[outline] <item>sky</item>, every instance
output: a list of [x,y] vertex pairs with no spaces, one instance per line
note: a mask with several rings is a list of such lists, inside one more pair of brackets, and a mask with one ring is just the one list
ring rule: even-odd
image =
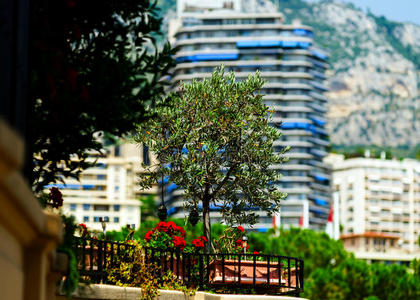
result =
[[[370,8],[372,13],[379,16],[384,15],[388,19],[395,21],[405,22],[409,21],[420,25],[420,0],[339,0],[345,2],[352,2],[357,7],[359,7],[366,11],[366,8]],[[308,0],[311,1],[317,1],[315,0]]]

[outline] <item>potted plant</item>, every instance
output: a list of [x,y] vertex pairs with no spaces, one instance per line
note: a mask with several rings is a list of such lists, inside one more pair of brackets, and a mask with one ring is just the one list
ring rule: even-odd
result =
[[256,250],[252,253],[248,253],[249,247],[248,241],[243,227],[239,226],[235,228],[227,228],[218,240],[214,241],[213,248],[214,252],[222,253],[217,258],[210,263],[210,282],[214,284],[221,283],[261,284],[278,285],[287,283],[281,274],[283,264],[279,261],[268,262],[267,260],[264,260],[267,256],[260,255]]

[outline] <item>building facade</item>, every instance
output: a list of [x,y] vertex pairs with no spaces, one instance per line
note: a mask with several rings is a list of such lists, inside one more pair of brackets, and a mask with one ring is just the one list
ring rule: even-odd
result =
[[330,155],[324,160],[332,165],[333,171],[333,187],[338,197],[339,203],[339,218],[342,229],[342,234],[363,234],[367,232],[380,233],[399,237],[398,244],[400,250],[405,253],[413,253],[419,251],[418,239],[420,234],[420,162],[416,160],[406,159],[402,161],[370,158],[358,158],[346,159],[341,155]]
[[[241,81],[258,70],[267,82],[262,90],[265,103],[275,111],[270,123],[283,132],[282,138],[274,143],[279,152],[283,147],[292,146],[286,155],[290,161],[280,166],[275,166],[284,176],[276,183],[282,191],[287,192],[288,196],[276,220],[277,224],[285,227],[298,226],[301,219],[305,228],[324,229],[327,220],[331,198],[330,178],[327,165],[321,161],[327,153],[328,142],[325,127],[326,98],[323,94],[327,89],[324,85],[327,55],[313,46],[313,33],[311,28],[300,24],[287,25],[283,23],[282,14],[278,13],[275,7],[261,7],[257,1],[217,1],[203,2],[179,0],[177,19],[171,21],[169,28],[170,41],[180,49],[175,57],[177,62],[172,79],[172,87],[175,89],[181,81],[187,83],[195,79],[201,79],[210,77],[214,69],[223,64],[226,70],[235,72],[236,78]],[[167,205],[174,216],[182,217],[182,191],[176,190],[176,186],[170,184],[167,188]],[[261,214],[260,223],[254,227],[263,231],[273,226],[273,219]],[[217,212],[213,212],[213,217],[217,219]]]
[[48,187],[57,186],[63,194],[64,202],[63,213],[76,216],[77,222],[84,223],[90,228],[102,231],[101,223],[101,219],[107,223],[106,230],[119,230],[129,224],[139,228],[140,224],[140,197],[150,194],[156,194],[156,187],[148,191],[141,191],[138,182],[138,173],[141,172],[141,163],[149,161],[149,153],[144,154],[142,148],[131,144],[124,144],[116,146],[108,147],[104,156],[90,157],[91,161],[97,160],[94,167],[84,170],[80,176],[80,180],[70,179],[66,179],[64,184],[53,184]]
[[358,234],[354,233],[345,235],[341,235],[340,239],[343,241],[344,248],[349,251],[353,252],[356,258],[364,260],[370,263],[378,262],[385,263],[397,263],[409,265],[412,260],[419,257],[419,253],[413,252],[410,253],[401,248],[400,237],[398,236],[385,233],[371,232],[364,232],[366,233]]

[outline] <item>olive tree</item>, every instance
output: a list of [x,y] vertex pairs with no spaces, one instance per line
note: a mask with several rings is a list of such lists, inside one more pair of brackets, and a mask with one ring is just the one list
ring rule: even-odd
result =
[[281,201],[286,195],[277,189],[275,183],[279,176],[278,172],[273,166],[283,162],[285,149],[279,152],[274,151],[272,143],[280,137],[279,129],[269,124],[270,113],[268,107],[263,103],[260,91],[264,83],[258,73],[242,81],[237,81],[233,72],[225,74],[223,66],[213,72],[211,78],[180,85],[178,93],[169,94],[169,105],[160,107],[156,117],[142,124],[138,129],[137,142],[147,145],[157,157],[159,165],[144,166],[149,170],[141,176],[141,184],[143,188],[148,188],[162,176],[166,176],[185,192],[185,205],[187,209],[196,209],[201,202],[202,207],[204,236],[210,241],[210,205],[217,206],[226,224],[255,224],[257,220],[256,208],[271,213],[278,210]]

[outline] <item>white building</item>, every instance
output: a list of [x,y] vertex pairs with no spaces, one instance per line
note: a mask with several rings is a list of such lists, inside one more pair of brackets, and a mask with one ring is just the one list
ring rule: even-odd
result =
[[367,158],[358,158],[346,159],[341,155],[330,155],[324,160],[332,165],[333,171],[333,186],[339,200],[339,218],[342,229],[342,234],[346,235],[351,234],[380,233],[399,237],[398,244],[401,253],[416,253],[419,249],[418,240],[420,232],[420,162],[416,160],[406,159],[402,161]]
[[101,218],[107,223],[106,230],[119,230],[128,224],[133,225],[138,229],[140,225],[140,198],[142,194],[152,194],[156,192],[155,188],[149,191],[141,191],[138,182],[137,174],[141,171],[141,165],[144,155],[142,148],[131,144],[123,144],[123,145],[108,147],[106,151],[106,155],[102,157],[90,157],[91,161],[97,160],[95,166],[84,171],[81,175],[79,181],[72,179],[66,179],[64,184],[52,184],[47,187],[57,186],[63,194],[64,201],[63,212],[75,216],[77,222],[84,223],[90,228],[96,230],[102,230],[100,222]]

